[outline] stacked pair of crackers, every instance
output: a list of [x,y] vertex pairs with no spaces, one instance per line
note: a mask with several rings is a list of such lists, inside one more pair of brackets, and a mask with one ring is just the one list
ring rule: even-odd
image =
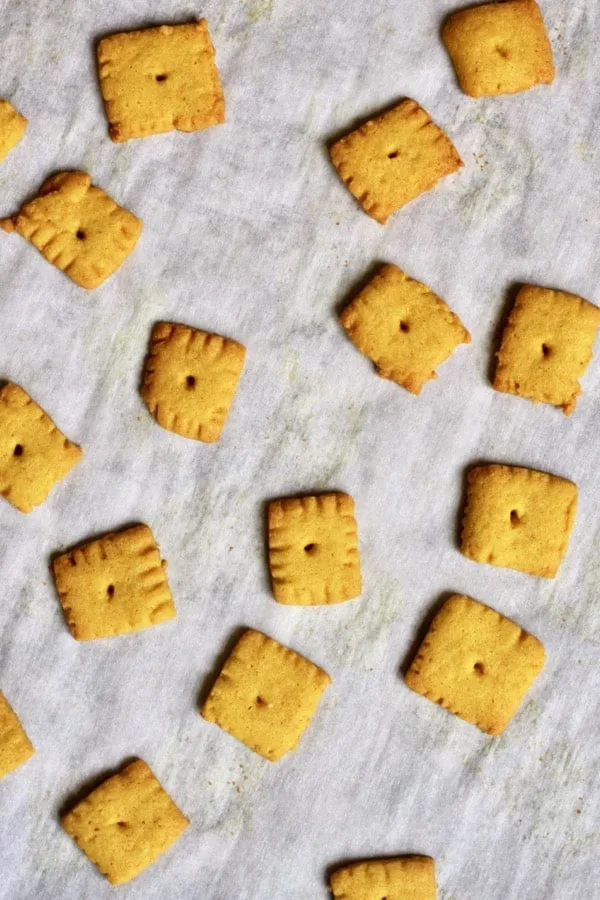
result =
[[[493,609],[465,595],[453,595],[437,613],[405,676],[408,687],[492,735],[502,733],[545,663],[542,643]],[[224,99],[206,22],[164,27],[106,37],[98,46],[99,74],[113,141],[122,141],[173,130],[194,131],[224,122]],[[555,578],[567,547],[577,507],[577,487],[567,479],[519,467],[479,466],[469,473],[461,550],[470,559],[546,578]],[[150,528],[139,525],[92,540],[55,558],[52,566],[58,594],[73,638],[83,641],[116,636],[161,624],[177,615],[163,560]],[[318,665],[260,632],[248,629],[238,640],[203,705],[202,715],[273,763],[297,746],[331,679]],[[417,395],[459,345],[472,340],[468,330],[440,296],[393,265],[385,265],[343,312],[340,320],[353,343],[375,364],[378,373]],[[365,211],[380,223],[464,165],[454,145],[420,105],[409,98],[333,144],[330,153],[338,173]],[[581,391],[579,381],[591,358],[600,311],[581,297],[528,285],[518,293],[498,351],[494,388],[572,412]],[[362,587],[354,500],[346,494],[334,493],[273,501],[268,510],[269,565],[275,601],[287,605],[332,605],[359,597]],[[96,186],[85,172],[61,172],[44,182],[37,196],[0,225],[28,239],[79,286],[93,290],[118,269],[138,243],[143,223]],[[244,365],[245,348],[233,340],[179,324],[160,322],[153,329],[140,393],[158,424],[184,437],[210,442],[219,439]],[[63,817],[63,827],[114,885],[135,877],[177,840],[189,823],[143,760],[137,760],[102,783]],[[464,93],[477,97],[522,91],[555,78],[552,54],[539,8],[533,0],[511,0],[458,11],[447,20],[442,34]],[[82,453],[23,389],[11,383],[0,390],[0,491],[17,509],[29,513],[80,460]],[[422,855],[353,863],[338,869],[329,878],[333,896],[347,900],[433,900],[436,894],[434,861]],[[0,778],[23,764],[35,751],[9,702],[0,693]],[[0,101],[0,160],[22,139],[28,122],[8,102]]]

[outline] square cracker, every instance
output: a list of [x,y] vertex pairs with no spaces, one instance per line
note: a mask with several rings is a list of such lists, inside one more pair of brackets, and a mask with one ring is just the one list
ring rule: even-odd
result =
[[510,620],[483,604],[466,596],[454,595],[447,600],[435,617],[404,679],[409,687],[492,736],[500,734],[516,712],[524,696],[544,666],[545,652],[542,643]]
[[0,690],[0,780],[21,766],[34,754],[35,750],[23,728],[16,714]]
[[225,664],[202,708],[201,714],[207,721],[215,723],[254,751],[273,762],[295,748],[315,712],[321,696],[331,681],[327,673],[302,656],[256,630],[248,630],[242,635]]
[[409,277],[395,265],[385,264],[343,312],[340,319],[349,337],[361,352],[373,361],[380,376],[396,382],[417,396],[426,382],[437,377],[434,368],[448,358],[459,344],[471,342],[470,334],[443,300],[430,290],[428,286]]
[[372,859],[343,866],[330,875],[330,887],[335,900],[404,900],[436,900],[435,863],[433,859],[422,856],[406,856],[396,858]]
[[10,382],[0,389],[0,493],[14,506],[22,512],[27,513],[44,501],[56,483],[66,475],[82,458],[82,449],[67,439],[50,418],[20,386]]
[[110,126],[110,137],[116,142],[174,130],[192,132],[225,122],[224,97],[215,60],[215,53],[205,19],[192,23],[173,26],[168,25],[112,35],[100,41],[98,51],[100,85]]
[[9,151],[19,143],[23,136],[27,127],[28,123],[27,119],[20,114],[8,101],[0,98],[0,164],[4,159]]
[[453,144],[431,119],[428,113],[413,100],[407,99],[394,108],[385,112],[334,143],[330,149],[332,161],[344,183],[369,215],[384,225],[389,216],[420,195],[434,187],[440,179],[459,170],[463,164]]
[[78,640],[88,640],[119,635],[151,627],[175,617],[176,611],[165,573],[165,566],[150,528],[144,525],[137,525],[115,533],[110,533],[75,548],[55,558],[52,565],[57,589],[67,622],[74,638]]
[[113,885],[124,884],[138,875],[166,851],[181,835],[190,823],[174,803],[145,762],[137,760],[103,782],[61,819],[62,826],[91,860]]
[[597,329],[600,324],[600,308],[577,296],[565,292],[527,285],[519,290],[505,329],[497,356],[497,364],[493,385],[496,390],[559,406],[567,416],[572,413],[581,390],[579,379],[584,373],[591,359]]
[[444,26],[442,36],[455,69],[460,86],[464,93],[475,98],[503,94],[512,94],[527,90],[538,84],[550,84],[554,79],[554,67],[551,47],[540,10],[535,0],[506,0],[460,10],[449,16]]
[[231,405],[245,360],[245,347],[234,340],[179,324],[160,322],[153,327],[144,372],[141,394],[151,414],[161,426],[182,436],[206,442],[214,442],[219,438]]
[[462,527],[461,552],[474,561],[510,568],[530,574],[548,578],[555,577],[565,553],[576,514],[578,493],[576,485],[566,479],[543,472],[525,468],[495,464],[473,468],[467,475],[467,498]]
[[134,248],[142,230],[142,222],[133,214],[117,205],[111,197],[98,187],[92,185],[88,173],[73,171],[59,173],[48,179],[42,186],[37,197],[24,205],[16,215],[0,222],[5,231],[16,231],[36,246],[47,260],[56,266],[77,284],[86,289],[96,288],[118,269]]
[[277,500],[269,504],[268,515],[269,560],[273,591],[277,602],[289,605],[314,605],[339,603],[356,597],[361,593],[361,580],[357,526],[354,516],[354,499],[343,492]]

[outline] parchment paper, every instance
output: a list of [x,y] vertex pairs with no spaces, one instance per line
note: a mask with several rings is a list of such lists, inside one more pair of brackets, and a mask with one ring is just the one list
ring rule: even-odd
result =
[[[110,2],[3,0],[0,89],[31,120],[25,139],[0,168],[0,215],[12,213],[54,171],[79,167],[145,222],[139,246],[118,273],[94,293],[77,288],[17,235],[1,237],[0,376],[19,382],[85,450],[84,460],[31,516],[0,505],[0,682],[37,749],[36,757],[0,783],[0,897],[13,900],[107,898],[117,895],[59,826],[58,813],[99,778],[133,756],[143,757],[193,823],[178,844],[118,896],[147,900],[304,900],[327,897],[326,872],[343,860],[415,851],[436,857],[440,900],[563,900],[600,897],[598,782],[600,774],[599,675],[600,619],[600,358],[591,363],[574,416],[495,392],[489,384],[490,362],[512,287],[526,281],[570,290],[600,304],[599,9],[590,3],[545,0],[543,7],[557,62],[556,84],[514,97],[474,101],[460,93],[439,35],[442,18],[456,3],[338,0],[313,5],[296,0]],[[466,592],[513,618],[545,642],[548,664],[504,736],[494,740],[408,690],[400,677],[424,622],[448,591]],[[110,31],[207,17],[226,93],[227,125],[194,135],[172,134],[114,146],[109,139],[96,76],[94,42]],[[457,537],[465,468],[479,460],[525,464],[572,478],[580,487],[580,508],[567,556],[555,582],[473,563],[459,555]],[[326,668],[334,680],[297,751],[273,766],[198,716],[198,703],[235,635],[245,626],[258,627]],[[68,633],[48,570],[51,554],[93,535],[139,520],[151,525],[166,559],[179,617],[169,624],[118,639],[78,644]],[[443,296],[473,334],[417,398],[379,377],[345,337],[335,314],[375,263],[393,261]],[[417,99],[454,140],[466,167],[381,227],[359,209],[328,162],[327,140],[405,95]],[[364,583],[363,598],[331,608],[285,608],[272,600],[265,557],[265,504],[269,498],[328,488],[346,490],[356,498]],[[165,432],[151,420],[137,392],[149,331],[156,319],[181,321],[233,337],[248,346],[247,364],[221,441],[204,446]]]

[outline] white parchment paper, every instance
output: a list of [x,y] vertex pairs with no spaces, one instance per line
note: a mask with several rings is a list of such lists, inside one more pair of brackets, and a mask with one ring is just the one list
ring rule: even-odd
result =
[[[77,288],[17,235],[0,237],[0,376],[19,382],[85,450],[84,460],[37,511],[25,517],[4,501],[0,506],[0,683],[38,750],[33,760],[0,783],[0,896],[9,900],[107,898],[116,894],[58,825],[59,811],[91,782],[135,755],[143,757],[193,823],[177,845],[118,895],[137,900],[305,900],[328,897],[326,872],[342,860],[415,851],[436,857],[440,900],[563,900],[600,897],[598,782],[600,774],[599,674],[600,624],[600,359],[591,363],[574,416],[492,391],[489,363],[512,286],[526,281],[570,290],[600,304],[599,9],[590,3],[545,0],[543,7],[558,67],[555,84],[514,97],[474,101],[460,93],[440,38],[440,23],[454,2],[250,0],[73,2],[59,0],[2,0],[0,90],[31,120],[26,137],[0,168],[0,215],[10,214],[54,171],[79,167],[145,222],[140,244],[121,270],[94,293]],[[466,592],[515,619],[545,642],[549,662],[516,718],[500,739],[490,738],[406,689],[401,674],[424,622],[447,591]],[[114,146],[109,139],[95,71],[94,43],[107,32],[207,17],[226,94],[227,124],[196,135],[172,134]],[[459,555],[457,533],[465,468],[479,460],[524,464],[573,478],[580,487],[580,508],[567,556],[555,582],[475,564]],[[334,680],[297,752],[273,766],[198,716],[198,698],[214,676],[231,639],[244,625],[261,629],[325,667]],[[84,644],[71,639],[47,568],[51,554],[87,537],[135,521],[151,525],[166,560],[179,617],[169,624],[127,637]],[[375,262],[393,261],[443,296],[473,334],[417,398],[378,378],[341,331],[336,313]],[[359,209],[328,162],[327,140],[405,95],[417,99],[456,143],[466,167],[381,227]],[[332,608],[285,608],[272,601],[265,558],[265,502],[272,497],[327,488],[346,490],[356,498],[364,582],[363,598]],[[202,445],[165,432],[151,420],[137,392],[149,331],[156,319],[180,321],[233,337],[248,346],[247,364],[223,437],[217,445]]]

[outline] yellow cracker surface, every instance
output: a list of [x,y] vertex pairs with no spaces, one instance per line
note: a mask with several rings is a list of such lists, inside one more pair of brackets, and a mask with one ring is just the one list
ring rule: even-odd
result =
[[109,36],[99,42],[98,57],[100,84],[110,125],[110,137],[116,142],[174,130],[192,132],[225,122],[225,104],[213,47],[205,19],[197,22],[174,26],[168,25]]
[[394,108],[369,121],[331,146],[330,151],[332,161],[344,183],[369,215],[384,225],[389,216],[409,202],[435,186],[440,179],[457,171],[463,164],[453,144],[431,119],[428,113],[413,100],[407,99]]
[[136,760],[117,774],[107,779],[61,819],[62,826],[91,860],[113,885],[124,884],[138,875],[166,851],[183,833],[189,822],[174,803],[144,761]]
[[521,92],[541,83],[550,84],[554,79],[554,67],[551,47],[540,10],[535,0],[509,0],[501,3],[490,3],[457,11],[447,19],[443,29],[443,39],[453,63],[461,89],[470,96],[477,97]]
[[393,380],[417,396],[427,381],[436,378],[435,367],[445,361],[459,344],[471,342],[470,334],[443,300],[435,294],[424,284],[409,277],[395,265],[386,264],[343,311],[341,321],[350,338],[360,351],[373,361],[380,377]]
[[245,346],[221,336],[178,324],[160,322],[153,327],[145,368],[141,394],[151,414],[161,426],[182,436],[206,442],[214,442],[219,438],[231,405],[245,360]]
[[435,863],[433,859],[422,856],[406,856],[397,858],[375,859],[354,863],[337,869],[330,877],[330,887],[335,900],[436,900]]
[[268,513],[270,571],[275,599],[280,603],[292,605],[311,605],[339,603],[357,597],[361,591],[361,579],[357,527],[354,515],[354,500],[348,494],[335,493],[278,500],[270,503]]
[[0,222],[5,231],[16,231],[31,242],[47,259],[81,287],[88,289],[96,288],[118,269],[134,248],[142,230],[142,222],[136,216],[119,206],[101,189],[91,184],[90,176],[83,172],[61,172],[50,178],[43,184],[37,197],[24,205],[16,215]]
[[22,512],[27,513],[44,501],[56,483],[61,479],[78,463],[82,456],[81,448],[66,438],[49,417],[22,388],[13,383],[7,383],[0,391],[0,493],[14,506]]
[[56,557],[52,563],[56,586],[68,625],[76,640],[90,640],[123,634],[157,625],[174,617],[176,611],[157,544],[150,529],[144,525],[137,525],[116,533],[109,533]]
[[9,151],[19,143],[25,133],[28,123],[27,119],[20,114],[8,101],[0,98],[0,164],[4,159]]
[[510,568],[530,574],[548,578],[555,578],[566,550],[576,514],[578,493],[576,484],[563,478],[531,469],[496,464],[473,468],[467,475],[467,498],[462,527],[461,552],[474,561]]
[[454,595],[448,599],[436,616],[406,675],[406,683],[412,689],[489,734],[497,735],[502,732],[516,712],[524,697],[543,667],[545,659],[545,651],[540,641],[492,609],[466,596]]
[[561,407],[565,415],[571,415],[581,392],[579,380],[590,362],[597,329],[600,324],[600,308],[577,296],[567,293],[529,285],[520,288],[503,334],[501,346],[497,354],[497,365],[493,384],[495,389],[527,398],[535,402],[545,402]]
[[254,751],[273,762],[295,748],[315,712],[321,696],[331,680],[327,673],[302,656],[257,631],[248,630],[240,638],[222,670],[202,708],[201,714],[207,721],[215,723]]
[[35,750],[23,728],[16,714],[0,690],[0,780],[21,766],[34,754]]

